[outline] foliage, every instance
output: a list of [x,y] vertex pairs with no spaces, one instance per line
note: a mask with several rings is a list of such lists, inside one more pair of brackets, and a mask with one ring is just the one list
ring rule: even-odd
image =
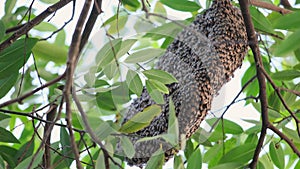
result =
[[[158,58],[163,54],[178,32],[206,8],[196,0],[170,0],[150,1],[151,7],[145,1],[131,0],[123,0],[121,6],[108,7],[104,10],[117,9],[111,17],[103,21],[100,30],[102,40],[92,39],[81,53],[74,76],[74,88],[86,114],[92,130],[105,146],[105,150],[86,133],[86,126],[75,105],[72,105],[72,123],[70,129],[64,120],[67,116],[64,101],[65,74],[61,71],[67,67],[69,44],[68,34],[72,34],[63,26],[58,26],[52,19],[59,16],[53,14],[27,31],[14,41],[6,41],[25,28],[29,21],[40,16],[32,4],[20,5],[18,0],[6,0],[3,15],[0,21],[0,43],[10,45],[0,50],[0,168],[34,168],[40,165],[46,166],[43,155],[49,149],[51,158],[49,164],[55,168],[69,168],[76,163],[69,129],[74,132],[74,138],[80,153],[81,164],[87,168],[105,168],[106,159],[108,158],[110,168],[120,168],[126,165],[122,156],[114,153],[119,143],[123,145],[125,156],[133,157],[135,150],[129,139],[122,136],[139,130],[147,126],[156,115],[160,113],[160,104],[164,103],[164,94],[169,94],[168,85],[178,81],[171,75],[153,67]],[[300,112],[300,50],[299,41],[300,37],[299,10],[286,15],[273,11],[250,6],[251,17],[259,38],[259,47],[263,61],[263,67],[268,77],[266,89],[268,104],[268,119],[284,136],[271,132],[267,133],[259,159],[257,168],[296,168],[300,166],[300,159],[283,137],[290,139],[299,152],[300,146],[299,124]],[[175,155],[173,162],[174,168],[200,169],[206,167],[215,169],[222,168],[243,168],[251,162],[261,133],[262,120],[243,119],[253,127],[246,128],[229,119],[220,118],[209,118],[205,121],[211,130],[200,128],[191,138],[180,145],[182,152]],[[253,54],[250,50],[243,64],[249,65],[241,80],[241,86],[245,87],[242,95],[237,97],[248,105],[252,105],[260,115],[261,111],[259,97],[259,83],[256,78],[252,81],[251,79],[256,76],[256,62],[253,58]],[[123,116],[132,98],[141,96],[142,90],[148,90],[151,97],[158,105],[154,105],[140,112],[122,125]],[[179,142],[174,136],[178,136],[178,125],[171,99],[170,102],[170,122],[168,133],[160,137],[174,144]],[[159,149],[150,159],[146,168],[163,168],[164,159],[163,149]],[[171,8],[177,15],[186,14],[190,17],[185,20],[166,20]],[[61,2],[53,0],[41,0],[46,7]],[[50,117],[52,104],[59,105],[54,112],[55,121]],[[44,129],[54,122],[57,130]],[[44,144],[49,137],[53,137],[49,146]],[[278,0],[268,1],[278,6]],[[144,138],[140,141],[150,140],[154,138]],[[236,98],[228,108],[237,102]],[[207,7],[212,2],[208,0],[206,3]],[[47,131],[52,134],[45,137]],[[146,11],[148,17],[143,16]]]

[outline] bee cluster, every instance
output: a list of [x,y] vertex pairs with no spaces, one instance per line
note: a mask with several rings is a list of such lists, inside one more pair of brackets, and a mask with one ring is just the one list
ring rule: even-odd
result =
[[[176,116],[177,116],[179,127],[179,135],[183,135],[188,139],[199,127],[201,122],[211,108],[211,103],[213,98],[224,84],[229,81],[236,69],[240,67],[248,48],[246,30],[240,10],[232,5],[230,0],[214,0],[211,7],[202,14],[199,14],[193,22],[179,33],[173,42],[169,45],[165,54],[158,61],[156,68],[163,70],[173,75],[179,82],[168,85],[169,89],[169,94],[164,96],[165,104],[161,106],[162,111],[160,115],[154,118],[150,125],[141,130],[134,133],[129,136],[135,148],[135,154],[133,158],[127,160],[129,165],[141,165],[147,162],[153,153],[162,147],[167,161],[177,150],[168,143],[160,138],[142,142],[136,142],[139,138],[155,136],[166,133],[168,129],[169,107],[169,99],[171,98],[174,103]],[[125,116],[123,124],[127,121],[134,115],[151,105],[156,104],[150,97],[148,92],[144,89],[141,97],[134,100]]]

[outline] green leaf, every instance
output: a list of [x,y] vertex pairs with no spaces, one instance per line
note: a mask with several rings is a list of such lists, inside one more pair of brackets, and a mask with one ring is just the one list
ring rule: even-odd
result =
[[33,155],[30,157],[24,160],[20,163],[19,163],[15,169],[21,169],[28,168],[30,164],[32,161],[32,164],[30,168],[35,168],[41,163],[43,155],[43,151],[42,151],[38,152],[38,153],[36,157],[33,161],[33,163],[32,160],[32,159],[34,155]]
[[[218,124],[215,130],[222,131],[222,127],[224,128],[224,132],[230,134],[239,134],[243,133],[243,130],[241,126],[236,123],[231,121],[227,119],[220,119],[218,122]],[[214,123],[219,119],[215,118],[211,118],[206,120],[208,124],[212,125],[210,126],[214,125]],[[223,126],[222,124],[223,121]]]
[[228,152],[220,159],[219,164],[225,163],[234,162],[238,163],[243,164],[247,163],[253,156],[255,149],[256,145],[254,144],[242,144],[244,145],[240,145],[232,149]]
[[34,142],[35,141],[31,140],[27,142],[22,146],[22,147],[17,150],[19,151],[15,154],[14,158],[15,156],[15,161],[20,161],[18,162],[22,161],[33,154],[34,148]]
[[234,134],[239,134],[243,133],[243,130],[241,126],[236,123],[226,119],[223,120],[224,124],[223,123],[225,133]]
[[299,159],[296,165],[295,164],[295,169],[300,168],[300,161]]
[[124,62],[129,63],[136,63],[143,62],[156,58],[160,57],[164,52],[165,50],[157,48],[158,49],[154,48],[149,49],[141,50],[130,55],[126,58]]
[[120,48],[120,49],[117,54],[117,58],[119,58],[126,54],[131,48],[135,43],[137,40],[135,39],[128,39],[124,41],[123,40]]
[[194,151],[190,158],[188,160],[187,169],[201,169],[202,167],[202,158],[201,153],[199,147],[198,149]]
[[120,38],[112,40],[111,40],[104,45],[99,51],[97,54],[96,58],[97,66],[100,67],[100,68],[105,66],[114,60],[114,59],[117,55],[117,54],[120,49],[122,43],[122,39]]
[[95,168],[98,169],[102,169],[106,168],[105,165],[104,156],[103,151],[100,151],[96,161],[95,164]]
[[9,131],[1,127],[0,128],[0,142],[13,143],[20,143],[18,139]]
[[14,85],[16,82],[18,78],[18,73],[11,73],[13,74],[7,77],[1,78],[0,79],[0,98],[4,97]]
[[135,150],[133,145],[131,141],[128,137],[120,137],[121,144],[125,154],[128,158],[133,158],[134,154],[135,154]]
[[0,20],[0,42],[2,40],[5,34],[5,30],[6,30],[5,26],[2,20]]
[[[167,23],[160,26],[152,29],[148,31],[144,37],[146,37],[150,38],[154,40],[158,40],[165,37],[175,38],[180,31],[182,31],[183,27],[173,22],[169,22],[171,23]],[[179,21],[180,24],[186,25],[189,23],[186,21]]]
[[255,28],[261,31],[270,33],[274,33],[274,31],[272,27],[272,25],[268,19],[257,9],[253,7],[250,7],[251,18],[252,18],[254,26],[255,26]]
[[110,80],[115,77],[117,73],[119,68],[118,67],[116,62],[114,61],[110,63],[105,66],[104,67],[103,72],[109,80]]
[[60,0],[39,0],[41,1],[48,4],[53,4],[59,1]]
[[299,44],[298,44],[300,37],[300,29],[299,29],[293,33],[286,38],[286,39],[281,42],[279,46],[275,49],[274,54],[274,55],[281,56],[293,51],[299,48]]
[[284,71],[277,72],[271,75],[272,78],[276,80],[292,80],[296,78],[300,77],[300,71],[294,70],[282,70]]
[[175,9],[176,10],[187,12],[193,12],[199,10],[201,7],[196,3],[191,1],[185,0],[160,0],[160,2],[166,5],[171,8]]
[[294,143],[300,144],[300,139],[298,135],[296,130],[293,130],[286,127],[283,127],[282,129],[284,134],[291,140],[293,140]]
[[66,38],[66,34],[65,30],[60,30],[57,34],[55,39],[55,43],[54,44],[62,46],[66,45],[65,44]]
[[259,159],[259,162],[261,162],[263,166],[267,169],[274,169],[274,165],[270,158],[271,157],[267,154],[262,155]]
[[180,155],[175,155],[174,160],[174,165],[173,165],[175,169],[185,169],[183,163],[183,161]]
[[5,169],[5,165],[4,160],[0,154],[0,169]]
[[[1,113],[0,114],[0,121],[1,121],[5,119],[12,117],[11,116]],[[2,88],[1,87],[1,89],[2,89]]]
[[164,138],[167,142],[168,140],[168,135],[167,137],[165,136],[169,134],[161,134],[159,135],[147,137],[143,137],[136,141],[138,142],[135,143],[145,142],[146,141],[155,140],[160,138]]
[[175,145],[178,144],[179,140],[178,142],[179,136],[179,126],[178,121],[176,116],[175,107],[173,102],[171,98],[170,97],[169,104],[169,111],[168,128],[168,134],[172,135],[174,139],[172,142],[174,146]]
[[118,86],[118,87],[111,90],[113,101],[116,105],[119,105],[124,104],[130,101],[129,89],[126,83],[127,82],[117,82],[117,83],[113,85],[117,86]]
[[109,122],[110,121],[102,121],[101,119],[97,118],[97,115],[96,117],[90,116],[89,117],[89,121],[90,125],[94,130],[95,134],[97,135],[99,139],[103,140],[107,138],[110,134],[116,131]]
[[123,15],[116,14],[119,16],[117,17],[116,17],[108,23],[110,26],[107,31],[110,34],[115,34],[120,32],[120,30],[122,30],[125,26],[128,19],[128,15],[127,14]]
[[250,133],[245,141],[245,145],[246,144],[248,143],[257,144],[258,140],[258,138],[256,134],[252,133],[251,135]]
[[132,8],[128,8],[134,11],[138,9],[140,6],[140,4],[138,0],[122,0],[122,2],[125,7],[129,6]]
[[21,67],[26,63],[31,53],[31,50],[36,43],[38,39],[29,38],[25,38],[27,39],[21,39],[15,42],[10,46],[6,48],[2,51],[0,53],[0,68],[1,66],[0,75],[0,79],[5,78],[9,76],[14,73],[18,72]]
[[256,125],[250,128],[245,131],[246,134],[259,133],[261,131],[261,127],[263,126],[260,125]]
[[5,3],[5,13],[6,15],[11,14],[13,9],[16,5],[17,0],[6,0]]
[[161,107],[157,105],[151,105],[143,110],[142,112],[139,112],[136,114],[124,124],[123,124],[119,130],[121,132],[128,133],[132,133],[140,130],[148,126],[153,119],[155,117],[161,113]]
[[[159,2],[156,2],[154,9],[154,10],[153,12],[161,15],[166,16],[167,14],[166,10],[161,2],[157,1]],[[166,19],[158,17],[154,17],[153,19],[158,22],[163,23],[167,22],[166,21]]]
[[167,94],[169,94],[169,91],[167,86],[164,86],[166,85],[162,83],[159,81],[150,79],[146,81],[146,85],[151,85],[153,89],[156,89],[161,92]]
[[146,87],[149,94],[152,99],[158,104],[163,104],[165,103],[163,95],[158,89],[155,89],[155,88],[152,84],[147,81],[146,82]]
[[143,88],[143,85],[141,80],[138,74],[135,72],[131,70],[130,69],[127,73],[126,77],[126,81],[128,85],[130,90],[138,96],[140,96],[142,92]]
[[[70,137],[68,133],[64,127],[61,127],[60,130],[60,142],[62,146],[62,154],[65,156],[70,157],[74,157],[73,151],[71,147]],[[64,160],[61,162],[65,164],[65,166],[69,167],[73,161],[74,160],[69,158]]]
[[116,110],[116,104],[113,99],[112,94],[112,92],[110,91],[106,91],[108,92],[104,92],[98,93],[96,95],[97,105],[101,108],[107,110],[112,110],[110,111]]
[[208,150],[204,155],[203,160],[203,162],[207,162],[206,163],[210,161],[211,159],[215,158],[220,151],[222,151],[222,144],[216,144]]
[[151,157],[147,163],[147,165],[145,169],[162,169],[162,167],[164,163],[165,159],[164,154],[164,150],[163,152],[162,148],[161,148],[157,150]]
[[42,32],[53,32],[57,30],[56,26],[53,25],[53,24],[46,22],[41,22],[41,23],[34,27],[34,29]]
[[162,70],[150,69],[152,70],[147,70],[143,71],[143,74],[149,79],[155,80],[159,81],[164,84],[169,84],[173,83],[178,82],[175,77],[167,72],[166,72]]
[[283,169],[285,165],[284,153],[282,148],[280,144],[281,143],[276,144],[273,142],[271,142],[269,146],[270,155],[273,162],[279,169]]
[[278,19],[275,20],[273,24],[274,28],[286,30],[289,29],[293,29],[300,28],[300,24],[299,26],[300,20],[300,11],[296,11],[285,15],[281,15]]
[[210,169],[239,169],[244,165],[239,163],[233,162],[229,162],[231,163],[226,163],[215,166]]
[[35,58],[39,61],[43,61],[47,62],[52,61],[56,63],[57,64],[62,64],[66,63],[68,52],[67,48],[58,44],[48,43],[50,42],[44,41],[39,41],[32,50],[35,55]]
[[16,152],[17,154],[17,150],[13,148],[8,146],[0,145],[0,156],[2,156],[2,157],[12,169],[13,168],[16,166],[17,161],[15,161],[15,157],[14,159]]

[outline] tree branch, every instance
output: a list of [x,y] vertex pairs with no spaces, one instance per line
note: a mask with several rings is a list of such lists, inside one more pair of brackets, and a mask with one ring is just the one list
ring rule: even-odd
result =
[[300,159],[300,152],[296,146],[292,141],[291,139],[290,139],[279,130],[273,125],[271,124],[267,127],[270,129],[275,133],[282,139],[286,141],[295,153]]
[[76,94],[76,90],[73,90],[72,93],[72,95],[78,110],[80,112],[82,119],[83,122],[85,126],[85,128],[87,132],[90,136],[94,142],[98,144],[102,150],[104,155],[104,158],[106,169],[109,169],[109,163],[108,159],[110,159],[113,163],[117,165],[118,167],[123,168],[122,166],[115,161],[114,160],[109,154],[103,143],[98,138],[93,131],[89,124],[88,119],[85,112],[84,111]]
[[250,12],[248,6],[249,8],[249,1],[245,0],[239,0],[239,2],[247,32],[248,37],[248,41],[252,42],[254,42],[249,44],[250,47],[253,53],[256,64],[256,71],[257,77],[259,84],[259,96],[261,104],[261,105],[262,127],[260,137],[254,153],[253,159],[249,166],[251,168],[255,169],[257,164],[259,155],[266,135],[266,131],[268,127],[269,123],[268,116],[268,105],[266,91],[266,84],[264,75],[260,68],[261,67],[263,67],[262,60],[260,54],[258,43],[258,42],[253,24],[251,18]]
[[280,4],[284,6],[284,8],[291,9],[289,8],[293,8],[292,7],[288,0],[280,0]]
[[[51,129],[50,133],[47,138],[44,138],[45,141],[46,139],[45,148],[45,149],[43,157],[43,167],[46,168],[50,168],[51,164],[51,156],[50,152],[51,138],[52,129],[54,128],[50,128],[51,124],[50,123],[46,123],[44,129],[44,133],[45,133],[50,129]],[[46,117],[47,121],[53,122],[55,119],[56,114],[58,105],[54,103],[52,103],[49,108],[49,109],[46,114]],[[45,137],[45,135],[43,136]]]
[[21,27],[11,36],[6,40],[0,44],[0,51],[1,51],[9,46],[14,42],[20,37],[25,34],[35,26],[42,22],[44,19],[54,12],[68,4],[68,3],[72,1],[73,0],[60,0],[55,4],[49,7],[39,15],[33,19],[29,22],[25,24]]
[[253,5],[259,7],[264,8],[269,10],[278,12],[282,14],[287,14],[292,12],[292,11],[287,9],[281,8],[270,3],[261,1],[259,0],[249,0],[251,5]]
[[67,127],[70,135],[70,139],[73,152],[75,157],[76,163],[77,168],[82,169],[84,169],[83,168],[80,162],[80,157],[79,152],[74,136],[72,129],[72,118],[71,101],[70,96],[71,98],[71,93],[73,82],[73,78],[74,72],[76,65],[76,61],[78,57],[80,52],[81,34],[82,30],[90,8],[91,2],[93,0],[86,0],[76,25],[69,50],[68,57],[66,72],[66,84],[63,92],[66,100],[66,115]]
[[17,98],[13,99],[12,99],[1,104],[0,103],[0,108],[4,107],[17,102],[21,102],[26,98],[45,88],[54,84],[65,78],[65,71],[63,74],[56,78],[41,86],[21,96]]
[[300,138],[300,130],[299,125],[300,121],[299,121],[298,117],[296,117],[295,113],[291,110],[280,92],[280,90],[273,81],[271,77],[268,74],[262,67],[261,70],[265,77],[267,78],[268,82],[270,82],[271,85],[274,89],[280,100],[284,107],[289,113],[295,121],[296,122],[297,132],[297,133]]
[[87,42],[91,32],[94,26],[98,16],[103,12],[101,8],[102,8],[102,0],[95,0],[94,3],[92,10],[85,26],[84,30],[82,34],[82,39],[80,45],[80,52],[84,46]]

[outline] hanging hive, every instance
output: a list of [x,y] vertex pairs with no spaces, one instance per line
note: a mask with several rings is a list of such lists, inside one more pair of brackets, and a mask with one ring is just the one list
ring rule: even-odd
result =
[[[150,125],[141,130],[129,135],[129,138],[132,142],[136,151],[134,157],[130,159],[126,158],[129,165],[141,165],[147,162],[153,153],[162,147],[165,152],[166,161],[174,155],[175,149],[168,143],[162,139],[157,139],[136,143],[137,140],[144,137],[149,137],[167,133],[168,128],[169,106],[169,100],[170,96],[174,103],[176,115],[179,123],[179,135],[185,135],[187,139],[197,130],[201,122],[211,108],[211,103],[213,98],[224,84],[230,80],[235,70],[241,66],[244,57],[247,51],[247,37],[245,27],[242,16],[239,9],[233,6],[229,0],[214,0],[211,7],[202,14],[197,16],[195,20],[181,32],[177,36],[173,42],[169,45],[165,54],[158,61],[156,68],[166,71],[173,75],[179,81],[168,86],[169,90],[169,94],[164,96],[165,104],[161,106],[162,111],[160,115],[153,119]],[[141,97],[134,100],[129,109],[125,115],[123,123],[127,121],[137,113],[142,111],[147,107],[156,103],[151,99],[146,89],[144,89]]]

